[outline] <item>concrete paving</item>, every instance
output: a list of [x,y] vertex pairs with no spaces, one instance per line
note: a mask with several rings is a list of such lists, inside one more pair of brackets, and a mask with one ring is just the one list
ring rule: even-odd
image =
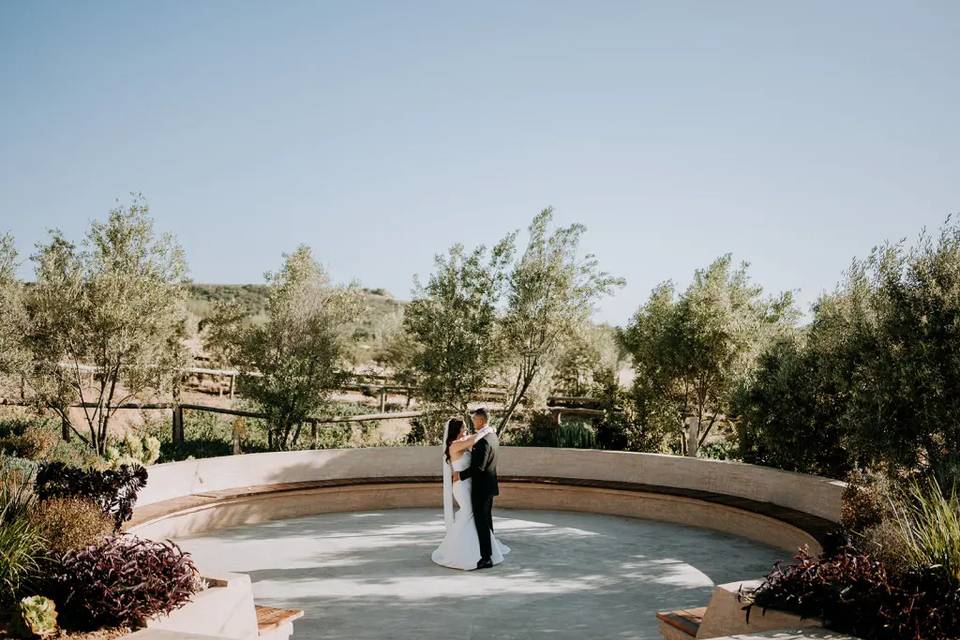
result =
[[238,571],[250,574],[258,604],[305,609],[306,615],[295,623],[295,640],[434,639],[583,639],[587,638],[658,639],[656,611],[706,605],[714,584],[760,577],[785,553],[741,538],[678,525],[619,517],[576,513],[496,509],[495,531],[512,550],[503,565],[481,572],[461,572],[436,566],[429,557],[443,536],[442,515],[435,510],[407,509],[320,515],[233,528],[178,542],[208,571]]

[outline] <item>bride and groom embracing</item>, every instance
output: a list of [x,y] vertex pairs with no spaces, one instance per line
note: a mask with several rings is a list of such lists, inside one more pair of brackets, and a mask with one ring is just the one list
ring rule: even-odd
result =
[[[496,470],[499,442],[495,432],[488,424],[488,414],[482,407],[471,414],[475,433],[468,433],[463,420],[454,418],[447,422],[444,435],[443,469],[444,487],[443,499],[446,534],[441,544],[432,554],[432,561],[447,567],[464,570],[485,569],[501,562],[510,549],[496,540],[493,531],[492,507],[494,497],[499,494]],[[454,514],[454,498],[459,508]]]

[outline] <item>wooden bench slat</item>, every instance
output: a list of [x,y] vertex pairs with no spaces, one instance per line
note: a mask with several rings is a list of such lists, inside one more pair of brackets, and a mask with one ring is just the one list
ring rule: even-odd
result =
[[696,637],[698,631],[704,615],[706,611],[706,607],[700,607],[698,608],[692,608],[660,612],[656,614],[658,619],[692,637]]
[[274,629],[282,625],[293,621],[303,616],[305,611],[297,609],[287,609],[277,608],[260,605],[256,605],[256,612],[258,628],[260,630]]

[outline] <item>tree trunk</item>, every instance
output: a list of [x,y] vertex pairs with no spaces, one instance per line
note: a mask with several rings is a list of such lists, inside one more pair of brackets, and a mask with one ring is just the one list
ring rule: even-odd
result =
[[533,376],[528,376],[523,382],[522,387],[513,398],[511,403],[502,417],[498,431],[501,435],[506,432],[508,423],[517,406],[524,397],[525,394],[533,380]]
[[72,438],[72,431],[71,426],[69,420],[65,415],[61,415],[61,431],[62,439],[66,442],[70,442]]
[[699,447],[699,439],[700,419],[695,415],[686,418],[685,423],[685,438],[686,444],[685,451],[685,455],[689,457],[696,457]]
[[242,454],[241,437],[241,430],[238,425],[236,420],[233,422],[232,436],[233,454],[236,455]]
[[295,448],[298,442],[301,430],[303,424],[302,422],[298,422],[296,427],[291,441],[290,442],[290,447],[291,449]]

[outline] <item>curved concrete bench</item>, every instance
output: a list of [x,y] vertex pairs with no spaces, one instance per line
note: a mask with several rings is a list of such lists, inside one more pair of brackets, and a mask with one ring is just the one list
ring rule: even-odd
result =
[[[794,552],[803,543],[818,551],[820,539],[838,522],[843,482],[738,463],[649,454],[587,450],[502,447],[500,507],[593,512],[661,520],[727,532]],[[228,526],[327,512],[412,507],[440,508],[440,455],[437,447],[388,447],[378,448],[252,454],[170,463],[151,467],[149,480],[128,529],[151,538],[181,537]]]

